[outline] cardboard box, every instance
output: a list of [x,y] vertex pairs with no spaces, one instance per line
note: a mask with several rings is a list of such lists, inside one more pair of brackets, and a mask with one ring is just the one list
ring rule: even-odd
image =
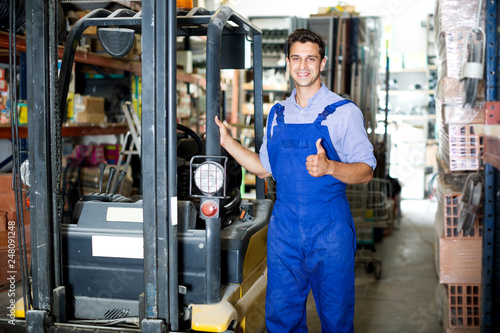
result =
[[83,98],[83,102],[85,109],[86,112],[93,113],[104,113],[105,111],[104,105],[105,101],[106,100],[102,97],[84,96]]
[[76,116],[76,122],[79,123],[87,123],[98,124],[105,123],[106,119],[104,114],[98,114],[83,112],[79,112]]
[[438,69],[439,73],[439,77],[450,77],[458,79],[460,76],[465,55],[467,51],[467,46],[468,30],[456,30],[452,31],[445,31],[440,33],[437,38],[436,44],[436,48],[439,61],[439,65]]
[[[0,217],[2,229],[0,231],[0,281],[6,281],[8,271],[16,271],[16,282],[20,279],[21,275],[20,262],[18,247],[18,235],[17,222],[14,230],[9,230],[8,228],[12,223],[17,221],[16,210],[15,193],[12,189],[12,173],[0,173]],[[27,249],[28,261],[29,263],[31,251],[30,250],[30,216],[29,211],[25,210],[24,212],[24,220],[25,226],[24,230]],[[16,247],[15,268],[11,269],[6,265],[10,264],[9,259],[13,260],[9,255],[9,241]],[[25,196],[23,196],[24,201]]]
[[103,97],[81,96],[75,95],[75,106],[74,104],[75,118],[77,123],[96,123],[94,124],[104,123],[106,119],[104,106],[105,100]]

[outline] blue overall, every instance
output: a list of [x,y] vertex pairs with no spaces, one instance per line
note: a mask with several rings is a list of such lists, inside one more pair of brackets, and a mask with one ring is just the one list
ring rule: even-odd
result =
[[277,122],[271,138],[271,130],[268,128],[268,150],[273,176],[276,181],[277,198],[269,225],[267,247],[268,279],[266,297],[266,327],[268,333],[307,332],[306,317],[306,302],[310,289],[312,289],[323,333],[332,332],[344,333],[354,331],[353,324],[355,291],[354,286],[354,265],[356,240],[352,217],[345,193],[346,184],[331,176],[313,177],[307,172],[306,161],[307,156],[317,154],[316,141],[320,138],[329,160],[340,161],[331,141],[327,126],[320,124],[339,107],[352,101],[343,100],[326,107],[312,124],[284,124],[284,107],[277,103],[270,112],[271,124],[275,112]]

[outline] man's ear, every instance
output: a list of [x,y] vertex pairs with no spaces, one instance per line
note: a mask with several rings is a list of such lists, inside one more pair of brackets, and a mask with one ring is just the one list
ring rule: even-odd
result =
[[327,58],[326,56],[322,59],[320,69],[321,72],[324,71],[324,70],[326,66]]

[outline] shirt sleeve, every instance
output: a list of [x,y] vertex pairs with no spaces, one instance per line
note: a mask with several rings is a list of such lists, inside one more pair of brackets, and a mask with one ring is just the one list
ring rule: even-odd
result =
[[356,105],[349,105],[348,107],[340,108],[336,111],[341,111],[339,115],[341,118],[337,124],[338,136],[334,133],[330,132],[330,136],[336,140],[332,140],[335,148],[342,162],[349,163],[353,163],[362,162],[367,164],[374,170],[376,166],[376,159],[373,153],[373,146],[369,140],[365,129],[363,116],[361,111]]
[[263,141],[262,145],[259,152],[259,156],[261,163],[265,169],[267,171],[272,174],[272,173],[267,147],[267,130],[271,130],[271,126],[270,121],[273,122],[268,117],[267,121],[266,130],[264,134]]

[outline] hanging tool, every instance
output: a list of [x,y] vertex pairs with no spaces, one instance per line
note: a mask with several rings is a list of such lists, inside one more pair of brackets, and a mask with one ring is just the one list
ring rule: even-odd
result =
[[469,236],[472,229],[473,225],[476,220],[478,215],[482,197],[483,179],[481,175],[477,173],[473,173],[468,176],[465,183],[464,188],[459,205],[460,213],[457,226],[457,234],[464,230],[464,236]]
[[472,107],[476,100],[479,81],[483,79],[484,73],[484,64],[485,46],[486,42],[485,37],[485,32],[479,26],[483,0],[479,0],[476,25],[477,26],[469,31],[467,37],[467,42],[466,61],[462,67],[461,80],[464,80],[464,100],[463,107],[469,106]]

